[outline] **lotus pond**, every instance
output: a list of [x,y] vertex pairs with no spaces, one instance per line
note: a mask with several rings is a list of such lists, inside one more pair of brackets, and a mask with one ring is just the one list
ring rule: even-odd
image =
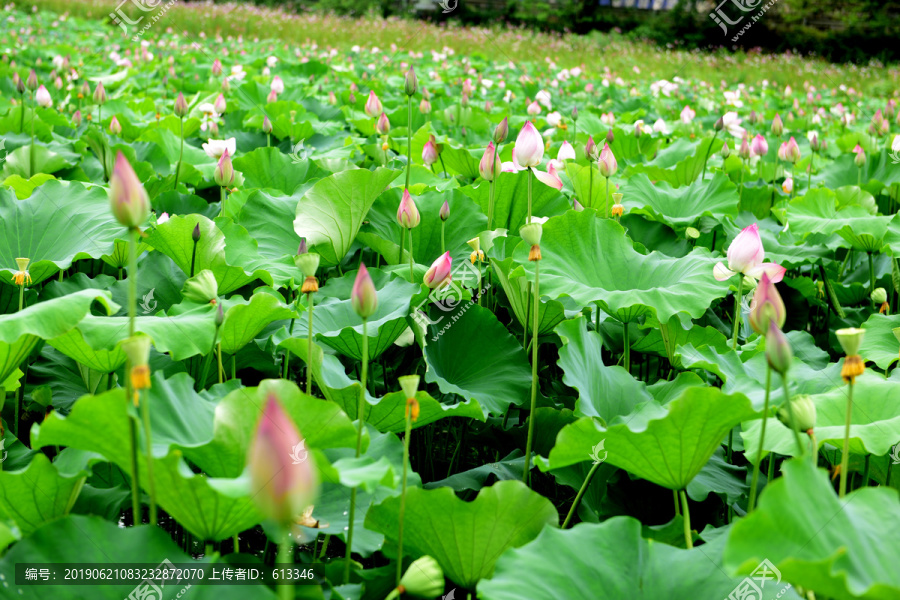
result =
[[[162,24],[147,29],[6,6],[0,17],[0,598],[563,599],[900,599],[900,388],[900,262],[900,122],[893,70],[868,69],[879,85],[850,84],[822,71],[784,85],[742,72],[743,83],[584,65],[510,61],[508,57],[363,45],[346,50],[316,44],[175,33]],[[229,585],[156,575],[122,576],[122,568],[170,564],[233,573]],[[236,571],[252,567],[282,580],[238,585]]]

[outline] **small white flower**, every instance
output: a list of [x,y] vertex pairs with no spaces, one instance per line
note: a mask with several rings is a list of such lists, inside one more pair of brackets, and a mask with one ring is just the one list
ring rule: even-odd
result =
[[202,144],[202,148],[210,158],[219,159],[227,149],[230,156],[234,156],[236,149],[236,139],[233,137],[226,140],[214,140],[210,139],[207,143]]

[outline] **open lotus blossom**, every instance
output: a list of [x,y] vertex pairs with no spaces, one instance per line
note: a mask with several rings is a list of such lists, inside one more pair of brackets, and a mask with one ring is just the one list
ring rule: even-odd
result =
[[722,117],[723,128],[731,135],[738,138],[743,137],[745,130],[741,125],[742,119],[738,116],[736,112],[726,112]]
[[452,262],[449,251],[447,251],[437,259],[433,263],[424,276],[424,282],[430,289],[436,289],[445,285],[451,280]]
[[531,121],[526,121],[516,140],[514,150],[515,154],[513,162],[524,168],[539,166],[543,158],[544,146],[543,139]]
[[375,117],[383,113],[383,107],[381,102],[378,98],[374,91],[370,91],[369,95],[364,107],[365,113],[370,117]]
[[538,180],[545,184],[558,190],[562,190],[563,186],[563,183],[559,177],[556,169],[552,162],[548,167],[548,171],[544,172],[534,168],[534,173]]
[[201,131],[207,131],[212,125],[216,125],[220,115],[215,109],[214,105],[210,103],[202,103],[196,108],[201,114],[201,122],[200,127]]
[[689,105],[685,105],[680,114],[680,121],[683,123],[688,124],[692,122],[696,115],[696,113]]
[[233,156],[236,151],[236,139],[233,137],[226,140],[214,140],[210,139],[207,143],[202,144],[202,148],[210,158],[219,159],[227,149],[229,155]]
[[765,253],[759,233],[758,226],[755,222],[741,231],[731,243],[726,253],[728,264],[727,268],[720,262],[716,264],[713,271],[715,278],[719,281],[725,281],[737,274],[741,273],[754,279],[759,279],[765,272],[773,283],[781,282],[787,269],[774,263],[764,263]]

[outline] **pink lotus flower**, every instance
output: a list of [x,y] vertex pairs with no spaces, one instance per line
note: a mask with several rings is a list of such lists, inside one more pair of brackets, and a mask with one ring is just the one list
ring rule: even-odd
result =
[[361,264],[351,291],[351,303],[354,310],[361,318],[368,319],[377,309],[377,294],[372,280],[363,262]]
[[773,282],[766,273],[763,273],[750,305],[749,323],[755,332],[764,336],[768,329],[770,320],[774,322],[782,328],[786,319],[786,309],[784,303]]
[[617,170],[617,162],[610,148],[608,143],[605,143],[598,160],[598,166],[601,176],[608,178],[615,174]]
[[575,151],[573,147],[568,141],[564,141],[561,146],[558,152],[556,159],[557,161],[574,160],[576,159],[576,155]]
[[428,114],[432,112],[432,107],[427,98],[423,98],[419,106],[419,111],[423,114]]
[[383,107],[381,102],[378,98],[374,91],[370,91],[369,95],[364,107],[365,113],[371,118],[383,113]]
[[119,135],[122,131],[122,127],[114,114],[110,121],[109,128],[109,132],[114,135]]
[[436,289],[446,284],[451,280],[452,260],[448,251],[435,260],[424,276],[424,282],[430,289]]
[[750,151],[752,156],[764,156],[768,151],[768,145],[764,137],[757,133],[750,145]]
[[219,94],[215,101],[213,105],[214,111],[220,115],[225,113],[227,106],[226,101],[223,94]]
[[267,96],[266,102],[269,104],[274,103],[277,101],[278,97],[278,93],[273,89],[272,89]]
[[524,168],[539,166],[542,160],[544,149],[544,143],[540,134],[534,126],[531,121],[527,121],[520,132],[515,143],[514,151],[515,155],[514,162]]
[[800,160],[800,149],[795,139],[792,135],[789,140],[784,145],[784,159],[788,162],[795,163]]
[[407,188],[403,192],[400,204],[398,208],[397,216],[397,220],[400,225],[405,228],[410,229],[419,225],[420,221],[420,214]]
[[390,123],[386,114],[382,112],[376,123],[375,128],[376,132],[381,135],[386,135],[390,130]]
[[546,173],[535,168],[534,173],[538,180],[545,184],[558,190],[562,190],[563,184],[559,177],[556,169],[551,162]]
[[231,185],[234,181],[234,171],[230,155],[227,148],[220,157],[214,172],[214,179],[217,185],[224,187]]
[[513,173],[522,171],[527,169],[518,163],[516,156],[516,150],[514,147],[512,151],[512,161],[503,162],[501,166],[501,172],[509,172]]
[[283,81],[280,77],[276,75],[273,79],[270,85],[270,89],[276,93],[276,94],[280,94],[284,92],[285,88]]
[[147,193],[139,179],[128,161],[121,152],[117,152],[113,173],[110,178],[108,191],[113,215],[124,226],[128,228],[138,228],[149,215],[149,201]]
[[787,194],[791,194],[793,190],[793,180],[791,177],[787,177],[782,184],[783,193]]
[[35,100],[39,106],[44,108],[48,108],[52,106],[53,102],[49,92],[44,85],[40,85],[37,89],[35,96]]
[[680,114],[680,119],[682,123],[688,124],[692,122],[696,115],[696,112],[687,105],[683,109]]
[[866,155],[864,149],[858,144],[854,147],[853,151],[856,155],[854,158],[854,162],[857,167],[861,167],[865,164],[866,160]]
[[479,172],[482,178],[488,181],[492,181],[501,173],[501,165],[499,160],[495,156],[495,149],[494,145],[491,141],[485,150],[485,151],[479,165]]
[[433,164],[438,161],[439,155],[436,145],[433,141],[429,140],[423,147],[422,155],[422,159],[425,165],[429,166]]
[[541,107],[537,101],[533,101],[528,105],[526,110],[527,114],[533,116],[541,113]]
[[217,77],[221,75],[223,70],[221,62],[217,57],[213,62],[211,69],[212,75]]
[[292,420],[284,411],[273,393],[268,398],[248,452],[248,466],[254,492],[252,496],[259,510],[268,518],[285,527],[289,526],[313,503],[318,487],[318,477],[304,445],[305,441]]
[[727,268],[720,262],[714,266],[714,276],[719,281],[724,281],[739,273],[758,280],[765,272],[773,283],[781,282],[787,269],[774,263],[763,263],[765,253],[758,229],[758,225],[754,223],[741,231],[731,243],[726,253],[728,264]]

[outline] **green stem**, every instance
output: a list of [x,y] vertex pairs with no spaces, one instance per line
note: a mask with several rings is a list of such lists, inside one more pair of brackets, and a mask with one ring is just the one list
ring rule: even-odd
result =
[[[365,399],[368,362],[368,346],[367,319],[363,318],[362,349],[361,382],[357,415],[358,426],[355,457],[359,458],[361,454],[362,442],[362,436],[365,418]],[[344,569],[344,584],[349,583],[350,577],[351,558],[356,504],[357,486],[351,490],[351,498],[349,514],[349,520]]]
[[771,368],[767,366],[764,408],[759,445],[759,455],[754,467],[750,490],[748,509],[748,513],[753,511],[755,504],[758,482],[763,454],[763,447],[769,411],[771,376]]
[[312,294],[308,292],[308,342],[307,365],[306,395],[311,395],[312,379],[312,369],[313,337],[313,308],[314,302],[312,298]]
[[401,238],[400,251],[397,263],[398,265],[402,263],[404,259],[403,256],[405,248],[406,235],[404,230],[401,226]]
[[606,216],[607,220],[610,216],[609,195],[609,177],[605,177],[605,194],[604,203],[606,207]]
[[238,554],[239,554],[240,551],[239,546],[239,537],[237,533],[233,535],[233,553]]
[[569,511],[562,526],[562,529],[566,529],[571,521],[580,503],[596,472],[602,463],[600,462],[595,462],[586,477],[573,502],[572,506]]
[[179,158],[178,162],[176,166],[175,177],[173,190],[177,190],[178,181],[180,172],[180,169],[183,158],[184,137],[183,116],[180,119],[180,151]]
[[194,277],[195,273],[196,256],[198,243],[199,240],[192,240],[193,243],[192,254],[190,272],[190,277]]
[[848,472],[849,470],[849,444],[852,408],[852,400],[854,384],[852,379],[849,384],[847,400],[847,404],[845,426],[845,434],[842,452],[840,477],[839,496],[844,497],[846,493]]
[[225,209],[226,193],[226,189],[223,185],[220,189],[220,207],[219,216],[223,216]]
[[675,516],[681,516],[680,502],[679,499],[678,491],[676,490],[671,490],[673,491],[675,511]]
[[740,211],[742,201],[742,197],[744,185],[744,171],[746,167],[746,161],[742,159],[741,170],[739,188],[739,194],[738,211]]
[[224,373],[222,359],[221,341],[217,345],[217,355],[218,377],[218,383],[223,383],[224,379]]
[[411,149],[412,127],[412,96],[408,96],[408,135],[408,158],[406,172],[406,189],[409,189],[411,164]]
[[205,356],[200,376],[195,383],[195,388],[198,393],[205,388],[208,377],[208,373],[213,359],[213,355],[217,344],[219,329],[217,325],[214,334],[213,343],[211,347],[211,352]]
[[[870,278],[870,294],[875,291],[875,278],[874,261],[872,252],[868,252],[869,280]],[[877,308],[875,305],[875,301],[871,300],[873,308]]]
[[35,145],[34,122],[36,114],[36,100],[33,93],[32,94],[33,106],[31,120],[31,144],[29,148],[29,178],[35,175],[34,169],[35,157]]
[[523,476],[524,483],[528,486],[529,478],[531,453],[533,440],[537,390],[538,384],[538,322],[537,317],[539,310],[539,301],[540,297],[539,288],[539,267],[540,261],[535,261],[534,309],[532,320],[532,373],[531,400],[528,429],[525,454],[525,462]]
[[[133,527],[142,523],[141,513],[137,452],[138,443],[137,438],[137,426],[136,422],[133,418],[129,418],[131,450],[132,493]],[[131,387],[129,381],[131,377],[126,377],[126,394],[130,396],[129,392]]]
[[[134,337],[137,299],[137,263],[136,248],[138,241],[138,229],[129,230],[130,237],[128,245],[128,303],[129,335]],[[135,526],[141,522],[139,477],[138,464],[138,446],[137,425],[134,419],[129,417],[131,442],[132,492],[132,505],[134,513],[133,519]],[[134,396],[134,392],[130,375],[132,366],[128,360],[126,366],[126,403],[131,401]]]
[[701,177],[701,181],[705,180],[705,175],[707,168],[707,162],[711,152],[712,147],[715,145],[715,141],[717,138],[719,132],[720,131],[716,130],[714,136],[714,137],[707,150],[704,160],[703,172]]
[[625,322],[623,325],[623,333],[624,355],[624,367],[626,371],[630,374],[630,350],[629,327],[629,323]]
[[147,457],[147,465],[148,487],[150,501],[149,508],[149,522],[151,526],[156,526],[157,522],[157,510],[156,503],[155,482],[153,472],[152,447],[149,406],[149,398],[145,393],[140,402],[145,436],[145,442]]
[[588,165],[589,171],[589,192],[586,205],[584,206],[587,208],[593,208],[592,183],[593,185],[593,163],[591,160]]
[[398,531],[398,547],[397,558],[396,585],[399,585],[402,574],[403,554],[403,535],[406,494],[409,465],[409,451],[412,420],[411,411],[409,405],[407,405],[405,430],[404,445],[404,452],[402,478],[402,488],[400,501]]
[[415,282],[414,269],[413,246],[412,228],[409,228],[409,255],[410,277],[410,282],[413,283]]
[[864,468],[861,487],[868,487],[869,482],[870,464],[870,455],[866,454],[864,461]]
[[494,169],[491,180],[489,183],[489,194],[488,217],[488,231],[492,230],[494,207],[494,189],[496,177],[495,173],[497,162],[499,159],[499,154],[497,149],[495,146],[493,161]]
[[743,288],[743,274],[739,274],[740,278],[737,294],[735,296],[734,321],[734,329],[732,347],[735,351],[737,346],[741,320],[741,307]]
[[[280,567],[290,570],[290,566],[294,564],[293,555],[293,542],[289,534],[289,528],[284,532],[281,543],[278,546],[278,552],[277,563],[281,565],[288,565]],[[292,578],[286,577],[278,586],[278,594],[280,600],[294,600],[294,586]]]
[[810,158],[810,163],[808,171],[808,175],[807,192],[808,193],[811,188],[811,175],[813,168],[815,153],[813,153]]
[[439,160],[440,160],[443,173],[443,178],[446,179],[447,177],[447,173],[442,156],[439,153]]
[[441,254],[444,254],[446,252],[445,243],[445,221],[441,219]]
[[786,373],[782,375],[782,379],[786,406],[788,410],[788,414],[791,431],[792,429],[798,448],[800,457],[805,456],[805,446],[802,441],[800,434],[796,427],[796,422],[788,389]]
[[527,217],[526,224],[529,224],[531,222],[532,212],[532,168],[529,167],[528,171],[527,180],[527,197],[528,201],[527,206]]
[[687,496],[684,490],[681,490],[680,493],[683,509],[684,534],[687,549],[693,549],[693,544],[691,530],[690,516]]

